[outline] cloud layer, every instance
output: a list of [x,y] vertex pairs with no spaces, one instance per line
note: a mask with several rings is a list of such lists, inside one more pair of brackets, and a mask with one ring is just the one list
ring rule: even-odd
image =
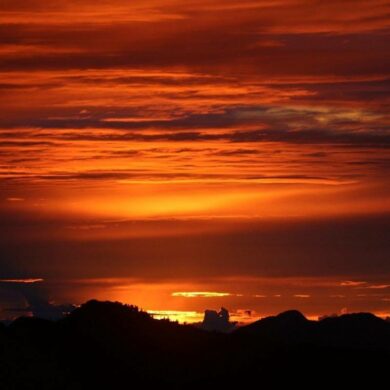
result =
[[[187,278],[211,274],[272,276],[339,275],[353,283],[369,273],[374,280],[371,291],[388,284],[379,277],[388,270],[388,217],[390,210],[390,134],[389,130],[390,52],[389,48],[390,10],[389,1],[317,1],[295,0],[259,1],[203,1],[153,0],[78,1],[4,0],[0,6],[0,88],[2,97],[0,104],[0,244],[6,255],[1,259],[0,277],[9,280],[23,280],[60,275],[67,279],[124,275],[145,278]],[[311,302],[311,291],[291,291],[299,301]],[[209,286],[207,290],[171,290],[176,291],[225,291]],[[258,297],[280,295],[253,291]],[[346,294],[334,291],[335,298]]]

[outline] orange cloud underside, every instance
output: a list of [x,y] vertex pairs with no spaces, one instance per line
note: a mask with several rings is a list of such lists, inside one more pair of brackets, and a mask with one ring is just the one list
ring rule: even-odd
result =
[[[387,171],[387,150],[378,147],[384,135],[370,128],[388,125],[388,117],[382,110],[383,100],[364,102],[353,96],[340,100],[338,93],[324,100],[319,98],[322,83],[330,83],[336,88],[356,88],[355,83],[379,83],[385,76],[347,77],[336,79],[332,76],[291,77],[285,81],[283,74],[267,77],[247,73],[244,78],[186,71],[113,69],[76,71],[67,70],[24,72],[1,72],[0,78],[5,86],[7,97],[1,104],[8,114],[0,134],[2,138],[3,162],[0,176],[7,185],[8,199],[26,199],[20,207],[111,216],[142,217],[213,215],[253,216],[354,213],[359,212],[380,212],[388,209],[388,190],[381,182]],[[312,83],[319,83],[319,90],[313,90]],[[307,200],[316,196],[315,206]],[[24,101],[27,92],[33,99]],[[83,192],[78,192],[82,182]]]

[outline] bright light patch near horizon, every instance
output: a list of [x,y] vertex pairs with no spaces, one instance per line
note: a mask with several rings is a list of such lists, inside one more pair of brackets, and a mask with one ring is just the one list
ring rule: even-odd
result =
[[148,310],[147,312],[152,315],[156,319],[168,319],[172,321],[177,321],[180,323],[191,323],[198,322],[202,321],[203,317],[203,313],[192,311],[168,310]]
[[231,293],[223,292],[209,292],[206,291],[202,292],[173,292],[171,295],[174,297],[196,298],[206,298],[225,297],[233,295]]
[[[204,312],[196,311],[172,310],[147,310],[148,313],[152,315],[156,319],[168,319],[172,321],[176,321],[180,323],[186,323],[191,324],[203,322]],[[246,324],[260,319],[262,317],[254,311],[241,309],[229,313],[231,322],[235,322],[239,325]]]

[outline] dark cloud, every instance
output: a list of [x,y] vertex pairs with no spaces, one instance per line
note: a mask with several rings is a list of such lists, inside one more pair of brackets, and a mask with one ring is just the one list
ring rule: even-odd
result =
[[[244,106],[246,107],[226,108],[221,113],[189,114],[181,118],[161,120],[141,120],[133,121],[121,120],[123,113],[114,121],[107,121],[105,117],[115,115],[115,111],[98,117],[51,119],[31,119],[15,120],[11,123],[3,122],[4,128],[15,127],[34,127],[48,130],[44,132],[33,132],[23,131],[14,133],[10,131],[3,133],[4,137],[20,137],[1,141],[1,146],[5,147],[10,146],[54,146],[54,140],[77,141],[148,141],[152,142],[161,141],[171,141],[175,142],[224,140],[232,142],[279,142],[301,144],[333,144],[386,147],[389,145],[389,128],[381,124],[361,122],[363,114],[352,117],[350,113],[334,109],[327,114],[326,125],[320,121],[323,115],[319,109],[308,110],[285,108],[277,106]],[[265,128],[246,130],[235,130],[249,125],[253,127],[260,124]],[[80,131],[65,132],[52,129],[77,129]],[[215,133],[213,129],[232,129],[229,131]],[[152,134],[142,132],[149,129],[157,130]],[[113,131],[99,132],[93,129],[104,129]],[[29,136],[28,140],[22,139]]]
[[[379,276],[389,272],[389,247],[390,217],[386,215],[380,217],[367,217],[341,218],[330,220],[249,222],[237,230],[223,233],[194,234],[180,237],[142,237],[122,239],[77,240],[45,238],[45,231],[56,229],[55,225],[36,224],[34,229],[41,229],[42,234],[39,240],[20,242],[23,236],[22,229],[18,234],[19,239],[14,242],[10,240],[9,234],[3,234],[0,245],[3,255],[0,266],[3,278],[18,278],[27,275],[40,275],[45,278],[54,278],[60,275],[64,278],[131,277],[185,280],[189,278],[237,275],[266,276],[337,276],[347,278],[365,276]],[[185,230],[185,226],[192,221],[166,221]],[[3,231],[10,227],[2,226]],[[203,221],[208,225],[213,222]]]
[[52,146],[56,144],[55,142],[46,141],[34,140],[32,141],[0,141],[0,147],[21,147],[40,146]]
[[259,150],[255,149],[234,149],[232,150],[227,150],[215,151],[211,153],[211,154],[219,156],[238,156],[255,155],[261,153]]
[[14,281],[0,280],[0,292],[3,296],[4,301],[9,300],[12,296],[12,292],[16,292],[22,300],[21,305],[14,307],[4,307],[2,318],[9,316],[31,315],[41,318],[55,320],[62,318],[65,314],[70,312],[75,309],[75,305],[58,305],[50,301],[48,289],[43,285],[45,281],[29,282],[24,282],[22,278],[20,281],[16,280]]
[[[344,13],[338,21],[330,19],[313,22],[313,16],[320,12],[308,12],[308,4],[297,4],[297,9],[286,4],[281,10],[279,5],[249,9],[230,9],[221,8],[218,12],[175,4],[170,7],[166,4],[156,8],[163,12],[169,11],[181,17],[174,20],[163,19],[146,22],[113,20],[103,23],[85,15],[85,21],[72,21],[68,11],[63,17],[69,23],[4,23],[0,33],[4,43],[25,45],[38,42],[53,48],[66,48],[75,52],[60,53],[45,51],[40,54],[35,52],[4,58],[0,66],[4,69],[82,69],[116,67],[153,67],[157,65],[164,67],[187,67],[231,71],[256,71],[263,74],[368,74],[386,74],[389,67],[389,56],[386,52],[387,45],[388,13],[382,12],[369,22],[361,14],[355,23],[346,23]],[[377,24],[378,28],[370,28],[370,34],[361,24]],[[296,19],[285,13],[291,7]],[[272,41],[283,43],[278,45],[261,44]],[[372,7],[368,12],[379,12],[379,8]],[[343,31],[346,25],[356,31]],[[365,6],[361,4],[355,7],[361,11]],[[99,14],[99,6],[93,10]]]
[[303,154],[304,157],[310,157],[319,158],[323,158],[328,156],[328,153],[324,152],[315,152],[311,153]]

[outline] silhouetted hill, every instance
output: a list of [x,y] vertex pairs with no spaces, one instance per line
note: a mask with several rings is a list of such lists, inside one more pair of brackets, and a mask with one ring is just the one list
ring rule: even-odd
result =
[[284,385],[314,388],[316,383],[333,387],[343,385],[350,387],[357,385],[373,388],[379,380],[386,378],[390,360],[390,323],[367,313],[350,314],[318,321],[310,321],[297,311],[288,311],[273,317],[265,318],[228,334],[207,331],[165,320],[156,320],[136,307],[113,302],[89,301],[63,319],[54,322],[35,318],[19,318],[7,327],[0,325],[0,389],[104,389],[164,387],[177,388],[205,388],[220,389],[227,386],[265,388],[280,388]]
[[269,317],[265,318],[243,327],[239,328],[235,331],[235,337],[241,337],[245,336],[248,338],[259,340],[263,339],[262,341],[267,343],[282,342],[297,342],[306,337],[310,329],[311,322],[306,319],[299,311],[294,310],[290,310],[273,317]]
[[[148,313],[141,311],[136,307],[109,302],[90,301],[73,311],[68,317],[58,322],[60,333],[71,343],[77,341],[78,357],[79,361],[74,365],[74,371],[83,364],[84,370],[78,374],[84,377],[86,381],[94,377],[96,367],[108,374],[104,378],[100,378],[95,385],[101,385],[107,377],[107,386],[112,386],[119,377],[117,385],[121,384],[122,376],[117,374],[131,372],[133,381],[149,385],[156,383],[175,383],[176,379],[186,382],[186,376],[190,374],[188,370],[188,362],[193,361],[194,369],[198,365],[201,355],[208,345],[211,335],[188,325],[183,325],[167,320],[155,320]],[[88,366],[82,363],[89,360]],[[194,360],[197,355],[199,359]],[[64,349],[67,352],[66,345]]]
[[308,343],[319,346],[338,347],[356,349],[361,348],[365,349],[390,350],[390,327],[388,322],[377,317],[370,313],[362,313],[346,314],[341,316],[325,318],[319,321],[309,321],[298,311],[292,310],[280,314],[274,317],[268,317],[236,330],[234,337],[246,338],[253,342],[268,344],[282,343],[287,344]]
[[381,350],[383,349],[390,350],[390,324],[382,319],[377,317],[370,313],[356,313],[354,314],[346,314],[339,317],[329,318],[324,319],[318,323],[319,332],[318,343],[326,345],[347,347],[356,349],[360,348]]

